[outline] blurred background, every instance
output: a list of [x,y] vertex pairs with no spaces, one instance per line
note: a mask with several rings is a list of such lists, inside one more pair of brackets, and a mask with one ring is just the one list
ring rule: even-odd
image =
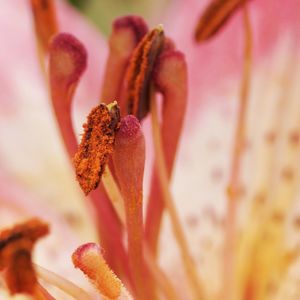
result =
[[121,15],[128,14],[136,14],[144,16],[148,19],[154,20],[159,18],[158,12],[163,13],[166,9],[167,5],[172,1],[170,0],[113,0],[109,1],[101,0],[68,0],[69,3],[82,13],[96,26],[106,35],[109,33],[111,26],[111,22],[117,17]]

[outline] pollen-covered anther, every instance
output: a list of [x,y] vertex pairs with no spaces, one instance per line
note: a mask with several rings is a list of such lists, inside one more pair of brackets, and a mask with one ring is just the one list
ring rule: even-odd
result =
[[83,124],[84,133],[77,152],[74,157],[74,163],[77,179],[82,189],[86,195],[93,190],[96,189],[100,181],[107,162],[114,149],[115,133],[119,126],[120,116],[118,104],[115,103],[108,105],[101,104],[93,109],[87,119],[87,123]]
[[15,226],[9,229],[2,230],[0,233],[0,270],[4,271],[4,276],[8,289],[12,295],[20,293],[34,294],[36,288],[37,280],[31,257],[34,244],[40,238],[48,234],[49,230],[48,225],[38,219],[31,219],[31,220]]
[[47,51],[48,45],[50,39],[58,30],[54,4],[54,0],[31,0],[31,6],[34,19],[34,23],[38,41],[45,52]]
[[200,18],[196,27],[195,34],[195,40],[198,42],[202,42],[207,40],[214,36],[225,24],[230,18],[241,6],[245,4],[249,0],[212,0],[209,4],[204,11]]
[[91,281],[101,294],[105,296],[109,299],[116,299],[121,296],[122,283],[109,267],[103,257],[101,251],[100,247],[94,243],[88,243],[82,245],[76,249],[72,256],[72,260],[75,267],[80,269]]
[[163,48],[165,39],[163,30],[161,26],[159,26],[148,33],[142,40],[134,51],[127,70],[125,81],[126,81],[126,98],[125,100],[127,105],[128,113],[136,116],[140,120],[146,116],[149,110],[150,96],[150,84],[151,76],[154,64],[158,56],[161,52]]
[[130,15],[118,18],[113,23],[112,32],[109,38],[109,55],[107,61],[102,89],[101,98],[109,103],[115,99],[120,99],[122,88],[124,78],[129,61],[133,51],[148,31],[148,28],[145,22],[141,17]]

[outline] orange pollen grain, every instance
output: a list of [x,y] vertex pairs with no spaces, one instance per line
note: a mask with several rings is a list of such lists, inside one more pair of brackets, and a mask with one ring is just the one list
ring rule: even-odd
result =
[[150,81],[154,64],[164,45],[164,34],[162,28],[158,27],[149,32],[138,45],[134,51],[127,70],[126,76],[127,88],[126,101],[129,114],[135,115],[140,121],[149,112],[150,94]]
[[87,123],[83,124],[84,132],[81,142],[78,148],[78,150],[74,157],[74,165],[77,179],[86,196],[93,190],[97,188],[109,157],[113,153],[115,138],[115,131],[119,128],[119,119],[120,121],[119,108],[115,105],[110,111],[105,104],[101,104],[92,110],[87,119]]
[[195,41],[200,42],[207,40],[216,34],[225,24],[233,14],[237,11],[240,6],[244,4],[248,0],[213,0],[206,8],[204,12],[201,16],[196,27],[195,36]]

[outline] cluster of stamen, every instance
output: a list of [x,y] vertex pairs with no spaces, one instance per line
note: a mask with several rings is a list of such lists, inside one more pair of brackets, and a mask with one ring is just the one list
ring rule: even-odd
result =
[[[79,144],[72,122],[71,109],[76,88],[87,65],[87,53],[81,42],[71,35],[59,32],[53,0],[31,0],[41,66],[45,70],[45,58],[49,54],[49,77],[52,105],[69,158],[73,163],[77,180],[82,190],[95,208],[101,247],[94,243],[87,243],[75,250],[72,256],[73,265],[85,274],[100,294],[107,299],[131,299],[128,289],[135,299],[159,299],[158,289],[168,299],[179,299],[175,287],[158,263],[158,243],[163,213],[167,212],[179,251],[189,288],[186,292],[187,298],[198,300],[208,298],[206,288],[199,276],[177,213],[169,186],[176,159],[176,154],[182,130],[187,101],[187,67],[183,53],[177,50],[172,40],[165,36],[162,25],[149,31],[143,19],[133,16],[120,18],[114,22],[109,42],[110,48],[101,95],[104,101],[91,110],[83,127],[84,131]],[[266,299],[256,297],[260,292],[264,295],[274,270],[284,275],[297,256],[297,251],[284,252],[282,228],[287,217],[289,204],[283,196],[293,194],[295,187],[295,170],[289,158],[281,169],[280,178],[282,184],[272,206],[269,206],[266,190],[259,190],[253,197],[253,206],[250,215],[257,223],[250,220],[239,241],[237,237],[236,219],[238,200],[242,198],[240,176],[241,163],[243,159],[252,61],[252,35],[246,0],[212,0],[198,21],[195,32],[195,40],[202,43],[214,37],[239,9],[243,7],[244,35],[244,56],[238,113],[227,193],[227,218],[225,224],[223,283],[220,300],[243,299]],[[53,299],[38,283],[37,276],[61,288],[72,296],[80,295],[80,299],[90,299],[89,295],[69,282],[39,267],[37,272],[32,260],[32,252],[35,242],[49,232],[48,225],[37,219],[33,219],[0,232],[0,271],[11,294],[27,293],[42,299]],[[140,122],[151,115],[155,160],[153,164],[145,221],[143,216],[144,204],[143,194],[145,155],[145,139]],[[295,155],[299,145],[299,132],[295,130],[289,133],[287,151]],[[272,150],[278,139],[274,131],[265,135],[265,142]],[[159,92],[163,96],[161,115],[158,114],[156,96]],[[254,277],[256,269],[262,271],[258,278]],[[293,224],[299,228],[299,217]],[[271,255],[266,259],[266,252]]]

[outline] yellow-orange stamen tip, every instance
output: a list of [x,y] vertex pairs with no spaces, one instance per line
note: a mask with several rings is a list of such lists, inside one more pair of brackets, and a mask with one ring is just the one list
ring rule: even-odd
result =
[[108,106],[101,104],[92,110],[87,119],[87,123],[83,125],[84,133],[77,152],[74,158],[74,163],[77,179],[82,189],[86,195],[91,191],[97,188],[109,157],[113,150],[115,138],[115,131],[118,129],[120,118],[119,106],[115,103]]
[[75,267],[80,269],[91,281],[95,286],[102,294],[110,299],[115,299],[120,297],[121,293],[122,283],[108,266],[101,253],[100,247],[94,243],[88,243],[82,245],[76,249],[72,256],[72,260]]
[[225,24],[230,18],[238,9],[241,6],[249,0],[212,0],[206,8],[200,18],[196,27],[195,34],[195,40],[198,42],[202,42],[207,40],[214,36],[220,29],[224,27]]

